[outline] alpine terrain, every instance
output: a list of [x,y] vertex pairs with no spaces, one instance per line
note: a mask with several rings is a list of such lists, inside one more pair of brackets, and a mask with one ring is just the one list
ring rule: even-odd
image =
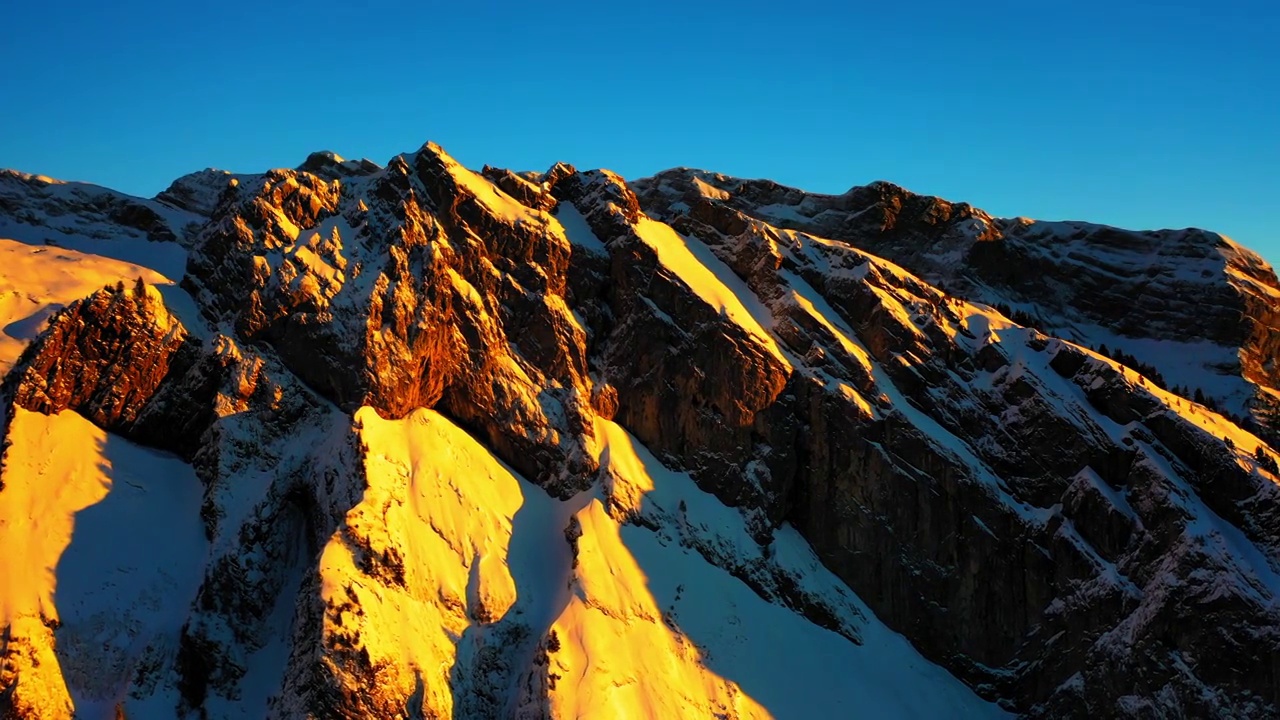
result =
[[559,163],[545,172],[467,169],[432,143],[379,165],[320,151],[296,168],[238,175],[209,169],[182,177],[153,199],[12,171],[0,171],[0,285],[3,457],[0,479],[0,718],[378,718],[1277,717],[1280,705],[1280,281],[1261,257],[1220,235],[1200,230],[1137,232],[1084,223],[1005,219],[879,181],[835,196],[679,167],[639,181]]

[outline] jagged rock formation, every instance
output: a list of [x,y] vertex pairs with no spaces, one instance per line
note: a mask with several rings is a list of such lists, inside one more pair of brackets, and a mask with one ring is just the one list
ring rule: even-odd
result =
[[199,358],[199,343],[190,338],[181,323],[168,312],[160,292],[141,281],[127,291],[123,284],[102,290],[70,307],[52,318],[45,332],[30,346],[6,380],[7,392],[18,406],[49,415],[72,409],[102,428],[153,446],[193,454],[197,446],[200,431],[209,420],[200,416],[209,412],[210,394],[182,382],[181,378],[194,368]]
[[[1133,233],[1095,226],[1008,221],[881,183],[822,197],[767,183],[678,169],[630,185],[610,171],[470,172],[432,143],[381,166],[316,152],[297,169],[238,176],[208,170],[181,178],[154,201],[132,201],[188,229],[152,239],[187,247],[184,294],[139,283],[106,288],[58,312],[4,380],[7,432],[0,520],[29,513],[43,483],[91,487],[85,467],[37,462],[39,436],[98,428],[187,459],[200,486],[201,577],[169,607],[179,622],[154,628],[117,609],[136,636],[112,681],[84,682],[100,655],[56,651],[88,632],[33,572],[5,592],[0,714],[54,717],[103,710],[213,717],[573,716],[613,705],[648,715],[797,716],[844,711],[855,697],[878,715],[981,715],[1006,710],[1037,717],[1269,716],[1280,710],[1280,491],[1267,443],[1223,415],[1071,340],[1209,346],[1187,363],[1149,355],[1171,386],[1202,387],[1213,401],[1268,422],[1277,278],[1257,256],[1208,232]],[[47,185],[26,183],[0,211],[12,215]],[[755,661],[776,653],[784,665],[762,676]],[[1039,327],[1015,323],[993,305],[1012,306]],[[1202,293],[1195,309],[1169,301],[1183,291]],[[75,554],[55,541],[43,554]],[[0,532],[26,538],[16,520]],[[36,211],[23,227],[49,226]]]
[[1123,349],[1189,393],[1198,387],[1223,410],[1243,418],[1274,438],[1279,377],[1271,360],[1280,344],[1280,324],[1273,309],[1280,292],[1273,270],[1257,256],[1218,234],[1195,229],[1138,232],[1080,222],[1051,222],[994,218],[971,205],[915,194],[885,181],[854,188],[842,195],[812,194],[764,180],[745,180],[680,167],[635,183],[648,211],[661,215],[707,213],[704,204],[725,206],[772,225],[846,242],[899,264],[924,279],[959,296],[1012,309],[1042,330],[1085,345]]
[[253,187],[234,185],[222,197],[215,219],[201,231],[186,281],[210,322],[231,324],[243,340],[268,343],[298,377],[350,412],[366,404],[393,418],[417,408],[441,406],[460,420],[481,430],[498,453],[529,477],[585,478],[595,469],[581,444],[590,427],[583,413],[590,396],[584,334],[564,300],[570,246],[549,216],[519,205],[431,145],[410,157],[396,157],[384,172],[368,180],[326,181],[303,171],[272,171]]

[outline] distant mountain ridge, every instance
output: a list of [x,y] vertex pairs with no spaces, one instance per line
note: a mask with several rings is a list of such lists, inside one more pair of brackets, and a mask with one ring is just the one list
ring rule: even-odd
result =
[[[300,167],[256,174],[190,173],[151,200],[10,171],[0,172],[0,252],[11,258],[6,312],[5,447],[0,475],[0,546],[29,548],[0,565],[0,717],[556,717],[591,716],[806,717],[862,711],[874,716],[1269,717],[1280,712],[1280,498],[1275,456],[1280,281],[1257,254],[1204,230],[1135,232],[1094,225],[1005,219],[880,182],[833,196],[679,167],[632,183],[606,170],[469,171],[432,143],[380,165],[314,152]],[[202,531],[151,558],[145,528],[163,513],[165,532]],[[115,519],[137,527],[135,555],[92,539]],[[104,284],[94,292],[60,278],[66,268]]]

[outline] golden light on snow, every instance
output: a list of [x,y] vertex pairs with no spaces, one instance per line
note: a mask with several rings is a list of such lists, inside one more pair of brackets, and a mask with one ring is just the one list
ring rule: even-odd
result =
[[[734,706],[743,709],[745,717],[768,715],[733,684],[702,665],[698,649],[667,625],[648,584],[648,578],[620,537],[620,525],[595,497],[558,501],[515,475],[467,434],[433,411],[419,410],[399,421],[384,420],[368,407],[357,413],[362,440],[368,447],[369,489],[346,519],[351,530],[338,532],[325,548],[321,560],[322,594],[331,610],[325,631],[335,637],[347,637],[346,619],[359,612],[363,630],[360,637],[374,659],[394,659],[404,671],[389,669],[381,682],[411,690],[420,679],[432,707],[451,708],[455,698],[445,668],[453,668],[470,637],[502,626],[504,619],[533,623],[537,636],[528,640],[529,652],[554,630],[558,650],[552,652],[546,672],[565,679],[549,690],[556,716],[575,717],[613,707],[616,717],[675,717],[690,707]],[[636,503],[652,484],[638,459],[626,455],[631,443],[615,425],[608,432],[610,450],[619,467],[636,474],[630,496]],[[403,585],[370,582],[358,569],[353,543],[389,560],[386,572],[403,572]],[[572,519],[580,529],[576,562],[563,532]],[[628,678],[624,687],[615,686],[618,677]]]
[[91,294],[102,287],[120,282],[132,283],[135,278],[141,277],[150,284],[168,284],[169,279],[154,270],[135,264],[55,246],[35,245],[0,238],[0,329],[0,373],[7,371],[26,345],[42,328],[46,319],[63,306]]
[[[971,693],[958,681],[921,659],[903,638],[878,625],[847,589],[824,569],[795,530],[783,529],[767,562],[738,512],[698,489],[687,475],[668,470],[619,425],[598,419],[594,430],[604,477],[600,486],[563,502],[514,474],[475,439],[436,412],[421,409],[400,420],[385,420],[367,406],[356,413],[369,487],[325,547],[319,562],[327,647],[358,648],[378,670],[374,682],[397,697],[419,692],[427,708],[458,713],[481,646],[496,644],[518,659],[511,682],[512,703],[545,703],[552,716],[605,718],[706,717],[725,712],[744,718],[794,714],[804,707],[840,707],[855,699],[866,712],[928,712],[929,708],[967,705]],[[818,627],[788,609],[769,602],[685,544],[695,542],[753,563],[782,562],[859,632],[862,645]],[[634,523],[641,515],[663,524],[658,532]],[[933,688],[927,696],[904,690],[921,683]],[[784,668],[772,662],[778,656],[791,658]]]
[[[71,410],[49,416],[14,407],[0,493],[0,624],[9,626],[9,662],[21,675],[25,701],[36,703],[46,718],[70,718],[73,704],[79,717],[105,716],[114,705],[116,692],[130,681],[154,637],[175,636],[185,618],[203,570],[205,547],[199,520],[200,484],[189,467],[177,459],[134,446],[101,430]],[[83,695],[75,697],[68,689],[69,678]]]
[[72,538],[75,513],[102,500],[111,488],[110,461],[101,456],[107,434],[72,411],[50,416],[15,408],[10,434],[13,449],[6,458],[9,462],[4,476],[5,488],[0,497],[0,546],[6,549],[0,556],[0,618],[11,620],[27,614],[55,621],[59,618],[54,602],[56,579],[54,568]]

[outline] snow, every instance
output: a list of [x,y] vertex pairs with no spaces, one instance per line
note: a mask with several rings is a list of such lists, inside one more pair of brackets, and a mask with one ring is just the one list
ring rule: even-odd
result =
[[693,179],[693,184],[699,194],[705,197],[723,201],[727,200],[731,197],[729,193],[707,183],[695,176]]
[[4,330],[0,337],[0,372],[6,372],[18,358],[25,346],[39,334],[48,319],[65,305],[89,295],[105,286],[121,282],[129,286],[139,277],[152,284],[170,283],[167,277],[147,267],[55,246],[31,245],[0,237],[0,320]]
[[670,271],[674,277],[685,284],[700,298],[761,342],[778,359],[789,366],[789,362],[776,341],[766,329],[773,326],[772,313],[759,300],[745,282],[698,240],[680,235],[668,225],[642,216],[635,226],[637,236],[656,252],[660,263]]
[[1245,577],[1254,581],[1253,594],[1262,603],[1276,607],[1280,604],[1280,575],[1275,566],[1241,530],[1223,519],[1202,503],[1199,503],[1197,519],[1188,525],[1187,532],[1199,538],[1217,555],[1223,558]]
[[[1004,713],[979,699],[954,677],[923,659],[905,639],[885,628],[853,594],[821,566],[803,538],[788,525],[777,532],[766,561],[748,534],[742,515],[698,489],[688,475],[664,468],[650,452],[618,425],[600,420],[597,434],[603,438],[602,462],[613,478],[604,499],[593,499],[576,516],[581,526],[573,598],[554,626],[562,648],[552,659],[553,670],[567,680],[553,691],[553,707],[559,717],[709,717],[720,711],[743,717],[830,717],[847,715],[852,707],[870,717],[995,717]],[[773,562],[857,629],[861,645],[812,623],[791,610],[766,600],[705,556],[719,551],[746,564]],[[630,517],[642,513],[644,524],[620,524],[617,516]]]
[[[163,208],[169,209],[173,212],[206,217],[213,213],[223,192],[230,186],[235,185],[249,187],[262,182],[265,174],[239,174],[213,168],[207,168],[177,178],[166,190],[157,195],[154,207],[159,211]],[[189,212],[175,209],[173,205],[180,205],[190,208]],[[179,227],[170,221],[171,227]]]
[[1239,572],[1248,582],[1250,593],[1262,604],[1276,606],[1280,598],[1280,572],[1269,558],[1238,528],[1223,519],[1203,502],[1186,484],[1159,447],[1137,439],[1136,444],[1144,450],[1144,461],[1153,466],[1178,488],[1178,492],[1171,495],[1171,499],[1181,504],[1189,519],[1183,532],[1204,545],[1208,551]]
[[[594,499],[576,516],[584,534],[579,538],[573,597],[552,628],[561,646],[551,657],[551,671],[563,678],[550,693],[553,717],[627,718],[701,716],[730,712],[740,717],[769,717],[768,711],[731,681],[708,668],[703,650],[668,624],[640,560],[632,554],[635,539],[645,546],[652,536],[634,538],[630,548],[620,527],[604,510],[600,500]],[[672,580],[707,579],[703,577],[687,578],[670,564],[663,573]],[[722,619],[731,622],[732,605],[724,602]]]
[[972,477],[988,486],[1002,503],[1028,521],[1037,523],[1044,519],[1044,511],[1024,503],[1013,496],[1000,478],[974,451],[966,442],[948,430],[927,414],[917,409],[902,395],[886,372],[856,337],[852,330],[822,296],[800,277],[788,271],[782,271],[781,275],[790,284],[794,300],[834,335],[848,354],[858,359],[871,372],[877,387],[889,401],[891,407],[900,412],[940,451],[948,454],[969,468]]
[[797,206],[793,205],[779,204],[769,204],[756,207],[753,214],[757,214],[772,222],[807,222],[812,219],[799,213]]
[[549,215],[526,206],[508,195],[483,176],[463,166],[433,143],[428,143],[426,151],[436,155],[457,184],[473,196],[495,216],[512,225],[522,222],[533,222],[537,224],[545,224]]
[[594,233],[579,210],[570,202],[562,202],[557,205],[557,211],[555,217],[562,227],[565,235],[573,246],[598,254],[608,256],[608,251],[604,244]]
[[140,664],[172,662],[181,628],[202,577],[207,550],[200,519],[201,486],[190,465],[109,435],[72,411],[47,416],[15,408],[3,473],[4,490],[0,494],[0,619],[18,635],[37,635],[43,618],[62,622],[55,639],[42,648],[41,667],[25,669],[23,682],[39,686],[49,709],[74,705],[78,717],[108,717],[133,681]]
[[52,181],[0,169],[0,198],[18,209],[0,214],[0,236],[34,245],[51,244],[83,253],[97,255],[151,268],[171,278],[180,278],[185,270],[186,252],[177,242],[152,242],[142,230],[123,225],[113,220],[106,206],[119,207],[129,204],[154,211],[177,237],[182,237],[187,225],[203,223],[204,217],[157,202],[130,196],[90,184]]
[[[442,715],[471,711],[477,668],[485,668],[483,647],[498,643],[513,665],[499,669],[506,685],[498,716],[534,712],[543,701],[555,717],[709,717],[721,712],[737,717],[839,716],[854,706],[872,715],[984,717],[1002,715],[947,673],[924,660],[901,636],[886,630],[849,590],[823,568],[799,534],[787,526],[778,532],[768,554],[750,538],[742,515],[700,490],[686,474],[669,471],[619,425],[599,420],[596,427],[606,482],[567,501],[556,500],[503,465],[486,448],[436,412],[421,409],[400,420],[384,420],[368,407],[355,415],[367,452],[368,489],[321,557],[322,596],[330,608],[349,601],[338,622],[327,620],[326,633],[355,632],[371,658],[399,664],[379,677],[380,687],[409,695],[420,681],[424,706]],[[709,558],[732,567],[748,568],[770,563],[834,611],[863,644],[812,624],[786,607],[766,600]],[[403,557],[404,586],[361,572],[359,553],[393,549]],[[537,647],[553,631],[557,640],[545,667],[537,663]],[[550,672],[560,677],[545,697],[530,689]],[[575,555],[565,533],[575,522],[578,529]],[[644,526],[628,522],[641,514],[649,520]]]
[[968,335],[957,333],[952,336],[952,340],[971,352],[975,352],[985,345],[1000,342],[1002,331],[1017,327],[1000,313],[989,307],[965,303],[960,307],[965,311],[961,319],[960,326]]
[[[1061,378],[1048,367],[1048,361],[1060,346],[1072,344],[1059,339],[1051,339],[1043,353],[1027,351],[1025,339],[1032,331],[1014,326],[1007,333],[1010,342],[1001,345],[1013,353],[1011,369],[1028,367],[1036,385],[1049,397],[1062,407],[1061,413],[1075,421],[1082,430],[1089,431],[1089,426],[1080,422],[1084,419],[1107,432],[1114,441],[1121,442],[1130,437],[1128,430],[1095,410],[1083,396],[1083,391],[1073,383]],[[1074,346],[1076,350],[1090,356],[1093,362],[1109,366],[1125,378],[1131,391],[1145,393],[1157,399],[1163,406],[1162,410],[1199,429],[1215,439],[1229,439],[1233,445],[1236,462],[1243,468],[1260,472],[1253,454],[1254,449],[1265,444],[1256,436],[1209,408],[1161,389],[1148,381],[1141,381],[1138,373],[1085,347]]]
[[[1223,236],[1196,230],[1133,232],[1080,222],[1049,222],[1018,219],[1010,228],[1008,241],[1020,243],[1020,250],[1062,267],[1075,267],[1099,284],[1122,283],[1132,287],[1137,302],[1147,294],[1185,300],[1177,312],[1194,312],[1192,298],[1220,296],[1224,282],[1246,293],[1257,294],[1264,300],[1280,298],[1272,267],[1255,254]],[[1020,303],[1003,291],[987,288],[978,292],[992,302],[1002,302],[1038,317],[1043,328],[1057,336],[1086,346],[1119,349],[1156,368],[1169,384],[1201,389],[1231,413],[1245,414],[1257,387],[1240,377],[1239,347],[1214,343],[1202,337],[1185,336],[1185,327],[1158,316],[1152,319],[1158,326],[1126,331],[1149,337],[1130,337],[1098,324],[1085,310],[1066,304],[1075,292],[1064,286],[1059,300],[1052,292],[1040,295],[1040,304]],[[932,256],[938,267],[948,267],[939,256]]]
[[896,287],[896,292],[889,291],[873,283],[867,285],[880,301],[880,306],[893,317],[898,326],[904,329],[917,339],[923,339],[924,335],[913,320],[913,314],[906,308],[906,303],[916,299],[910,296],[902,297],[906,294]]
[[1100,348],[1104,345],[1113,350],[1121,350],[1156,368],[1170,387],[1183,386],[1192,390],[1199,388],[1209,397],[1218,399],[1228,411],[1238,414],[1245,414],[1247,401],[1254,396],[1253,386],[1239,375],[1239,350],[1204,340],[1177,341],[1168,339],[1136,338],[1120,335],[1108,329],[1089,323],[1075,322],[1064,326],[1062,336],[1083,346]]
[[[1217,439],[1230,439],[1234,447],[1238,462],[1249,469],[1257,466],[1252,452],[1258,447],[1267,445],[1253,434],[1240,428],[1228,419],[1204,406],[1161,389],[1148,382],[1141,385],[1141,390],[1157,398],[1182,420],[1200,429]],[[1099,360],[1109,363],[1118,370],[1123,366],[1098,356]],[[1125,369],[1126,376],[1135,376],[1138,374]]]
[[[283,677],[290,655],[295,606],[304,586],[304,575],[314,567],[314,558],[307,556],[308,539],[300,526],[296,537],[292,538],[283,562],[291,568],[269,614],[264,634],[255,639],[263,644],[258,650],[249,655],[245,663],[245,674],[237,686],[238,696],[233,701],[216,692],[207,695],[204,706],[209,716],[229,720],[236,718],[252,720],[266,716],[270,700],[280,692]],[[174,702],[163,703],[153,699],[146,704],[157,708],[154,715],[143,716],[138,714],[136,702],[129,705],[130,719],[136,716],[161,718],[172,712]]]
[[324,256],[330,250],[341,259],[340,251],[343,245],[344,239],[354,238],[356,233],[341,215],[336,215],[323,221],[315,227],[302,231],[298,239],[286,252],[286,256],[295,258],[303,264],[309,273],[332,283],[341,284],[344,278],[342,268],[332,266]]
[[875,364],[869,353],[860,343],[854,340],[852,331],[838,326],[830,319],[840,317],[821,295],[799,276],[785,270],[780,274],[790,289],[790,300],[820,323],[836,338],[843,350],[866,370],[871,372]]
[[[444,715],[452,713],[454,694],[450,684],[450,670],[458,659],[458,642],[476,617],[501,618],[517,600],[517,588],[507,561],[514,519],[530,495],[533,512],[550,512],[551,498],[514,475],[467,434],[434,412],[418,409],[402,420],[382,420],[372,408],[362,408],[355,417],[367,449],[366,464],[369,486],[361,503],[347,513],[348,530],[337,533],[323,550],[320,562],[323,598],[329,603],[353,601],[347,622],[361,625],[360,638],[373,659],[394,662],[397,677],[385,681],[410,695],[419,679],[423,684],[426,704]],[[360,573],[349,533],[363,538],[377,551],[393,549],[404,559],[405,587],[386,586]]]
[[1090,467],[1085,467],[1075,476],[1076,480],[1082,481],[1095,489],[1110,502],[1112,506],[1122,513],[1137,525],[1141,524],[1139,517],[1130,504],[1124,491],[1113,488]]
[[[54,236],[52,246],[148,268],[169,278],[180,279],[185,273],[187,251],[175,242],[157,242],[141,239],[119,237],[106,240],[100,240],[72,235],[60,234]],[[0,237],[8,237],[24,241],[22,234],[8,232],[15,228],[0,229]]]
[[89,238],[61,242],[57,245],[38,245],[0,236],[0,303],[0,373],[7,373],[25,347],[45,329],[46,320],[72,302],[119,282],[130,288],[138,277],[160,290],[166,304],[192,333],[204,334],[205,323],[190,296],[175,281],[183,276],[187,253],[176,243],[122,239],[93,241]]

